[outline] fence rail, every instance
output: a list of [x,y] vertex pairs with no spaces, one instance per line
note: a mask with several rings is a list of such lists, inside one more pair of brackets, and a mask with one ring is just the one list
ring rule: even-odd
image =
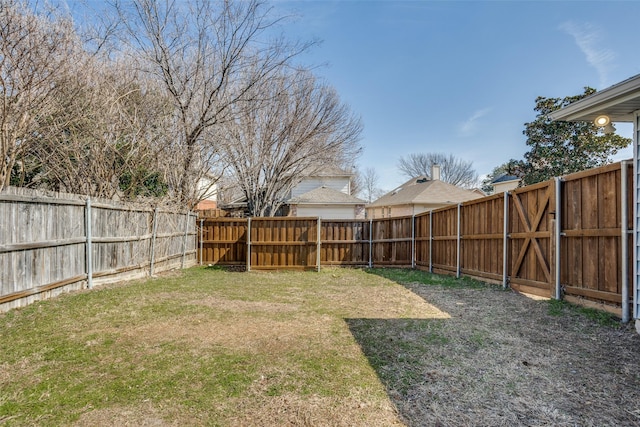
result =
[[632,186],[633,175],[631,162],[622,162],[483,198],[413,216],[367,220],[323,220],[316,218],[240,219],[202,218],[200,222],[202,235],[199,258],[204,263],[228,265],[246,265],[251,269],[286,268],[318,268],[331,265],[412,267],[446,274],[465,275],[503,283],[517,290],[547,297],[567,298],[575,302],[605,304],[628,321],[632,250]]
[[172,268],[194,264],[196,254],[195,215],[187,213],[178,213],[105,201],[94,200],[84,197],[8,187],[0,195],[0,311],[29,304],[34,301],[54,296],[65,291],[90,287],[94,284],[142,276]]

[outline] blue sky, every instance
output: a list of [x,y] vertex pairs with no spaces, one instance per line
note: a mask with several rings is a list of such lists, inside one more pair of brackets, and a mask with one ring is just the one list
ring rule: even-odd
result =
[[[640,1],[486,1],[277,1],[273,3],[277,13],[295,13],[297,17],[282,28],[287,36],[306,40],[316,38],[323,41],[301,59],[308,64],[322,65],[315,71],[337,89],[341,97],[364,121],[363,154],[356,164],[362,169],[373,166],[379,174],[381,187],[389,191],[406,180],[396,168],[399,157],[416,152],[448,152],[472,163],[480,175],[489,173],[494,167],[512,158],[522,158],[527,149],[523,133],[524,123],[535,119],[534,105],[536,96],[561,97],[581,93],[585,85],[601,89],[640,73],[640,57],[638,53]],[[631,137],[631,125],[618,124],[618,134]],[[616,158],[631,158],[632,152],[630,147]]]

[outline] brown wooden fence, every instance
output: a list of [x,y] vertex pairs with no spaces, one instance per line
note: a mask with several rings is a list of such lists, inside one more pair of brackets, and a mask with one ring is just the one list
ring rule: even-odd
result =
[[508,274],[511,285],[514,289],[544,296],[550,296],[552,292],[553,276],[553,251],[551,243],[553,235],[555,216],[555,185],[553,180],[515,190],[510,194],[508,212],[509,224],[508,228],[509,248],[507,255],[509,262]]
[[90,200],[83,196],[66,195],[9,187],[0,192],[0,311],[29,304],[34,301],[51,297],[65,291],[80,289],[94,284],[143,276],[167,269],[192,265],[196,262],[195,216],[191,214],[171,212],[158,209],[139,207],[108,201]]
[[369,220],[321,220],[320,249],[320,261],[322,265],[359,266],[368,266],[369,264],[371,246],[370,241],[371,231]]
[[205,218],[200,219],[202,237],[200,256],[203,263],[228,265],[241,264],[253,269],[270,268],[302,268],[317,269],[324,265],[413,267],[446,274],[465,275],[501,282],[517,290],[547,297],[563,297],[615,305],[625,313],[632,290],[628,289],[632,266],[631,260],[632,196],[632,178],[631,163],[623,162],[468,202],[409,217],[363,220],[320,220],[316,218],[239,219]]
[[[562,241],[560,245],[561,283],[566,296],[582,297],[618,304],[622,302],[623,287],[632,275],[632,249],[633,210],[632,195],[633,181],[632,164],[616,164],[568,176],[563,179],[562,216]],[[626,194],[620,190],[623,186],[623,179],[626,185]]]
[[500,281],[503,277],[504,210],[504,195],[500,194],[468,202],[461,206],[461,273],[467,275]]

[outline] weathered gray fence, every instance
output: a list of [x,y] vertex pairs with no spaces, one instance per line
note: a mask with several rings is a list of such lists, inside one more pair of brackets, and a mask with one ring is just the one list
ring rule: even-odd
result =
[[8,187],[0,193],[0,311],[29,304],[34,301],[51,297],[62,292],[90,287],[97,284],[151,275],[156,272],[193,265],[196,261],[196,215],[189,213],[179,213],[158,209],[140,207],[109,201],[92,200],[87,197]]

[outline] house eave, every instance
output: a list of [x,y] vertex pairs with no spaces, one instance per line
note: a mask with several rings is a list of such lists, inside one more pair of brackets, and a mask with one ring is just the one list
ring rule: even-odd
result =
[[592,121],[600,115],[605,114],[609,116],[613,122],[633,122],[636,113],[640,108],[640,74],[573,103],[559,110],[553,112],[549,114],[549,118],[555,121]]

